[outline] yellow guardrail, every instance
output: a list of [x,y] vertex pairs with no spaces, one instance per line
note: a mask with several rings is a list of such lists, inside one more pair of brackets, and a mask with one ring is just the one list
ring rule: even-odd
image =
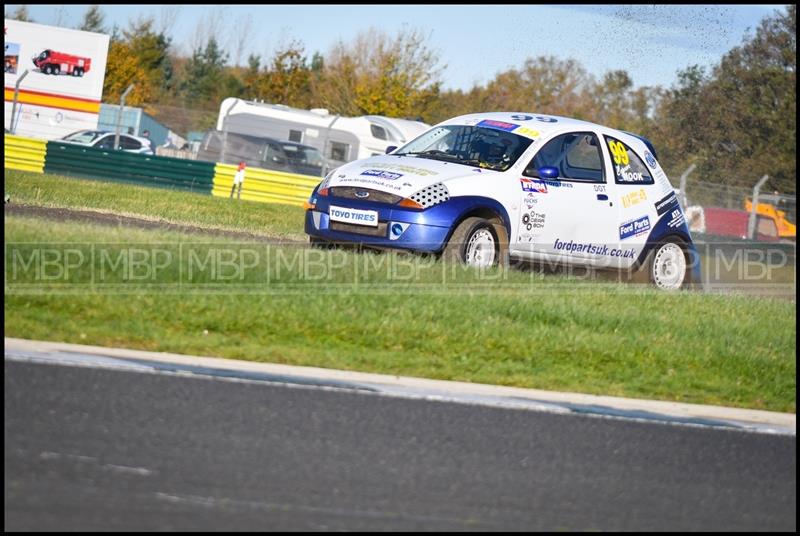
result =
[[[279,203],[301,206],[309,197],[315,187],[323,178],[248,167],[247,166],[241,194],[242,199],[262,202]],[[212,194],[221,197],[230,197],[234,176],[238,166],[217,163],[215,167],[215,171]]]
[[4,168],[13,169],[43,173],[47,148],[47,141],[38,139],[28,138],[20,136],[4,134]]

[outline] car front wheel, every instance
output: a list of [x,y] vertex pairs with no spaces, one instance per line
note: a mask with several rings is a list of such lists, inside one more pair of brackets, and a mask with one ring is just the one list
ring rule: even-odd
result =
[[454,231],[443,253],[443,257],[447,260],[460,262],[472,267],[487,267],[497,265],[500,259],[501,244],[494,226],[490,221],[477,217],[470,217],[461,222]]

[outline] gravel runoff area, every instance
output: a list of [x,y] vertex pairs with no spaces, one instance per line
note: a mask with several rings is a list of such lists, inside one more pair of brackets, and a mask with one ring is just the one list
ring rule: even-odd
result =
[[9,203],[5,205],[5,215],[42,218],[58,221],[66,221],[116,226],[129,226],[134,228],[163,230],[218,237],[248,240],[263,241],[272,243],[301,244],[307,242],[287,239],[283,238],[279,239],[268,235],[262,235],[254,233],[202,227],[194,225],[176,223],[160,220],[121,215],[112,213],[54,207],[43,207],[39,206]]

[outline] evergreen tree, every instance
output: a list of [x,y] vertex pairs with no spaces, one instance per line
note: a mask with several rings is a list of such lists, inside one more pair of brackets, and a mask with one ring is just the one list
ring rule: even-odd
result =
[[146,79],[141,82],[149,85],[151,89],[150,93],[157,96],[171,90],[173,86],[173,66],[169,53],[172,40],[162,32],[154,31],[154,21],[151,17],[129,22],[129,28],[123,31],[123,36],[131,51],[146,74]]
[[106,30],[104,26],[104,16],[99,5],[91,5],[85,14],[82,22],[78,29],[85,31],[100,33],[106,33]]
[[210,37],[204,49],[199,48],[194,51],[192,57],[188,60],[184,73],[184,78],[181,84],[181,92],[187,105],[191,107],[202,107],[206,109],[212,109],[219,106],[217,99],[221,92],[222,87],[224,66],[227,60],[227,56],[218,45],[216,39]]

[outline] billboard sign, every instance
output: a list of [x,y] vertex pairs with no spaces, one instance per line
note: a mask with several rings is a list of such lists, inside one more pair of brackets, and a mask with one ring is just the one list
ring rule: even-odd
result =
[[[5,97],[5,128],[11,130],[20,135],[54,140],[77,130],[97,128],[109,43],[109,35],[14,20],[5,19],[5,67],[4,71]],[[27,68],[28,73],[20,85],[13,128],[11,124],[11,113],[16,82]]]

